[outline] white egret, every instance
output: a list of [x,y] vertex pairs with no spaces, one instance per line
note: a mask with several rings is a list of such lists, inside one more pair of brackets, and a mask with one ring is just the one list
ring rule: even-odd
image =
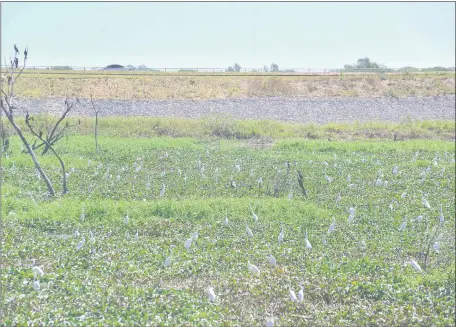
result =
[[80,235],[79,231],[76,229],[74,233],[75,238],[76,237],[79,237]]
[[413,268],[419,272],[423,273],[421,272],[423,272],[421,267],[420,266],[415,260],[411,259],[410,261],[406,262],[406,263],[410,264]]
[[279,245],[281,245],[282,241],[283,243],[284,233],[284,228],[282,224],[281,228],[281,232],[279,233],[278,240]]
[[125,225],[126,223],[127,225],[129,221],[129,217],[128,212],[124,218]]
[[346,179],[348,181],[346,182],[351,182],[351,178],[350,174],[349,174]]
[[253,234],[251,230],[246,223],[246,231],[247,235],[251,238],[253,238]]
[[163,183],[162,187],[160,191],[160,197],[163,197],[165,194],[166,187],[164,183]]
[[227,226],[228,226],[229,222],[228,217],[226,212],[225,220],[224,221],[224,225]]
[[262,177],[259,177],[257,181],[259,187],[261,187],[263,183],[263,181]]
[[296,295],[293,289],[290,286],[289,292],[290,296],[290,300],[293,302],[297,302],[298,300]]
[[42,269],[38,266],[34,266],[32,269],[32,271],[34,275],[35,278],[37,278],[38,274],[41,278],[44,274],[44,273]]
[[248,270],[252,273],[258,275],[260,274],[260,272],[259,268],[255,265],[251,264],[249,260],[248,262]]
[[269,262],[272,266],[276,266],[277,264],[275,257],[272,255],[270,245],[268,245],[269,251],[270,252],[268,256],[269,256]]
[[251,207],[250,208],[253,220],[256,222],[258,221],[258,217],[255,213]]
[[77,250],[79,250],[83,247],[85,243],[85,239],[84,236],[83,236],[81,241],[77,244]]
[[382,180],[379,178],[378,178],[375,183],[375,186],[382,186]]
[[352,207],[350,207],[348,211],[349,211],[349,214],[354,216],[356,212],[356,209]]
[[191,236],[191,238],[194,242],[195,241],[197,240],[199,235],[198,236],[198,232],[194,232]]
[[290,192],[288,195],[288,200],[291,200],[293,197],[293,192]]
[[439,215],[438,219],[439,217],[439,222],[442,223],[445,221],[442,210],[442,206],[440,203],[439,211]]
[[407,194],[408,193],[404,192],[401,194],[401,198],[404,199],[406,198]]
[[397,175],[399,171],[398,167],[396,166],[394,166],[392,172],[394,175]]
[[339,192],[338,195],[336,199],[336,203],[340,202],[341,200],[341,195]]
[[328,183],[331,183],[332,181],[331,177],[329,177],[325,172],[325,178]]
[[241,171],[241,168],[239,164],[236,164],[235,167],[236,171],[239,172]]
[[192,238],[188,238],[190,239],[187,239],[184,245],[184,247],[188,250],[190,247],[192,242]]
[[348,223],[352,223],[354,220],[354,216],[355,218],[354,214],[349,214],[347,221]]
[[40,289],[40,285],[39,280],[35,279],[33,283],[33,287],[35,291],[39,291]]
[[83,222],[84,222],[85,218],[85,207],[83,203],[82,208],[82,212],[80,216],[80,221]]
[[384,181],[383,184],[384,187],[387,187],[388,185],[388,181]]
[[266,322],[266,327],[274,327],[274,318],[268,318]]
[[135,241],[138,241],[139,239],[139,232],[137,229],[135,236]]
[[333,217],[333,221],[330,226],[328,230],[328,233],[332,233],[334,231],[335,227],[335,220]]
[[424,206],[425,207],[428,209],[431,209],[431,207],[429,203],[425,197],[423,195],[422,199],[422,203]]
[[417,222],[421,222],[423,218],[422,214],[421,216],[420,214],[419,216],[417,216],[416,220]]
[[407,225],[407,222],[406,218],[405,218],[401,225],[399,229],[399,231],[403,231],[405,230]]
[[95,243],[95,239],[93,234],[91,230],[90,232],[89,230],[90,240],[93,245]]
[[299,292],[298,293],[298,299],[300,303],[302,303],[304,299],[304,292],[303,287],[304,286],[300,285],[301,288]]
[[231,180],[231,186],[234,188],[238,187],[237,186],[234,180]]
[[312,250],[312,246],[309,240],[308,239],[308,234],[306,229],[305,238],[305,242],[306,248],[310,250],[311,248]]
[[166,267],[169,267],[171,265],[172,261],[172,253],[174,246],[175,245],[170,245],[170,254],[166,259],[164,263],[165,268]]
[[439,244],[438,242],[435,242],[433,246],[433,249],[436,251],[434,252],[440,253],[440,249]]
[[216,298],[216,295],[214,291],[213,287],[208,287],[206,291],[207,291],[208,299],[209,297],[210,302],[215,302]]

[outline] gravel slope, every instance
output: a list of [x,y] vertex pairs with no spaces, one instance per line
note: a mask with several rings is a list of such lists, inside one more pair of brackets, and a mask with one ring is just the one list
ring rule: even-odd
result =
[[[316,99],[296,98],[259,98],[216,100],[176,100],[154,101],[149,100],[133,101],[102,99],[95,100],[96,106],[101,108],[100,116],[159,116],[193,118],[200,118],[215,114],[227,114],[236,118],[249,119],[268,119],[306,123],[310,122],[319,123],[365,121],[389,121],[400,122],[410,118],[419,120],[438,119],[455,119],[455,95],[450,95],[434,97],[384,98],[320,98]],[[46,112],[55,113],[62,111],[64,107],[62,99],[18,99],[16,104],[22,108],[16,111],[24,113],[27,108],[30,113]],[[92,108],[87,99],[81,99],[83,104],[75,107],[71,112],[71,116],[81,115],[88,116],[93,116]]]

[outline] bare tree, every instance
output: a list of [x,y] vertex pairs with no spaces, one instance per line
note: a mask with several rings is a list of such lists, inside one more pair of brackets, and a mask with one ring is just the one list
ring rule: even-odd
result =
[[[28,52],[28,48],[24,52],[23,66],[18,72],[17,68],[19,59],[18,57],[19,51],[15,45],[15,48],[14,60],[10,60],[11,66],[6,66],[7,86],[5,89],[3,81],[1,84],[1,89],[2,95],[0,100],[1,112],[5,114],[8,120],[23,143],[35,166],[35,167],[46,184],[49,194],[53,197],[55,196],[55,191],[50,180],[41,166],[30,144],[27,140],[22,130],[15,121],[14,110],[18,108],[14,105],[15,96],[14,91],[14,86],[17,80],[25,69]],[[62,160],[55,151],[51,144],[42,136],[42,132],[37,133],[30,123],[32,119],[27,111],[25,119],[27,125],[32,134],[38,138],[43,144],[51,150],[60,162],[63,174],[63,195],[68,192],[66,181],[65,167]],[[59,119],[58,124],[64,119],[73,105],[69,105],[67,100],[65,100],[66,108],[64,115]],[[53,130],[57,130],[56,126]]]
[[100,108],[97,109],[94,105],[94,103],[93,98],[91,93],[91,102],[93,111],[95,115],[95,124],[94,135],[95,139],[96,151],[98,151],[98,115],[100,111]]
[[[44,144],[44,148],[41,155],[45,155],[51,147],[62,138],[64,137],[66,130],[79,124],[80,124],[80,119],[77,124],[72,125],[67,121],[63,127],[60,127],[60,125],[74,106],[79,103],[79,99],[71,103],[66,99],[64,105],[65,103],[65,109],[60,118],[55,123],[51,123],[45,128],[46,134],[44,138],[45,142],[42,141],[41,143],[37,144],[37,140],[40,140],[40,138],[35,139],[34,143],[32,145],[32,149],[35,150],[43,146]],[[26,153],[26,150],[22,151]]]

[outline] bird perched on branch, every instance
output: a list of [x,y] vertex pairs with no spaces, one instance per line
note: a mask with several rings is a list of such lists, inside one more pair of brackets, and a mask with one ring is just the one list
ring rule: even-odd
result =
[[298,171],[298,181],[299,185],[303,192],[304,196],[308,197],[307,196],[307,193],[305,187],[304,189],[303,180],[303,176],[301,171]]
[[26,60],[28,55],[28,46],[24,51],[24,60]]
[[18,64],[19,62],[18,58],[15,58],[14,60],[15,68],[18,68]]
[[19,51],[15,43],[14,47],[14,51],[15,49],[16,54],[19,54]]

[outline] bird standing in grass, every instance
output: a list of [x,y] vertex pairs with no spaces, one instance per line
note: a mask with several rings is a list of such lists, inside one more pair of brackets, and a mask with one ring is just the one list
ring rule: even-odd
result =
[[289,290],[290,300],[293,302],[297,302],[298,300],[298,299],[294,291],[291,287],[291,285]]
[[253,210],[251,206],[250,207],[250,208],[253,220],[256,222],[258,221],[258,217]]
[[299,292],[298,293],[298,299],[300,303],[302,303],[304,299],[304,292],[303,287],[304,286],[300,285],[301,288]]
[[305,242],[306,248],[310,250],[311,248],[312,250],[312,246],[309,240],[308,241],[308,236],[307,231],[306,229],[305,236]]
[[283,243],[284,235],[284,228],[282,224],[281,228],[281,232],[279,233],[278,240],[278,244],[281,245],[282,241]]
[[251,230],[246,223],[246,232],[249,237],[249,238],[253,238],[253,234]]
[[423,272],[421,267],[420,266],[415,260],[411,259],[410,261],[406,262],[407,265],[407,263],[409,264],[417,271],[421,273]]
[[249,260],[248,262],[248,270],[252,273],[258,275],[260,274],[260,272],[259,268],[255,265],[251,264]]
[[307,192],[303,184],[303,176],[301,171],[298,171],[298,183],[303,193],[303,195],[307,197]]
[[210,302],[215,302],[216,298],[216,295],[214,291],[213,287],[208,287],[206,291],[207,291],[208,299],[209,297]]
[[15,55],[19,54],[19,51],[15,43],[14,45]]
[[166,267],[169,267],[171,265],[172,261],[172,251],[174,247],[174,245],[170,245],[170,254],[166,259],[164,263],[165,268]]

